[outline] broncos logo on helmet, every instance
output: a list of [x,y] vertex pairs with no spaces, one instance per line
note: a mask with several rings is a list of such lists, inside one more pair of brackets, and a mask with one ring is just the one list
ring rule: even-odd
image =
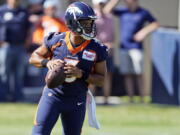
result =
[[[78,33],[79,34],[85,39],[89,40],[95,37],[96,35],[96,27],[94,21],[94,20],[98,18],[97,17],[95,14],[94,10],[88,5],[82,2],[75,2],[71,4],[67,9],[65,13],[65,18],[66,24],[71,31],[74,32]],[[91,28],[91,33],[86,33],[85,31],[85,27],[84,27],[80,24],[80,20],[93,20],[92,24],[90,30]]]
[[82,14],[84,13],[77,7],[70,7],[68,8],[67,8],[66,12],[69,12],[71,14],[77,13]]

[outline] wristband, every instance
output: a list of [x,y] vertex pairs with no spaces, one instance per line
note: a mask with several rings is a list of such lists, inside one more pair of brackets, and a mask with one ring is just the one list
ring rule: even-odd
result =
[[49,60],[47,59],[43,59],[41,62],[42,67],[46,67]]

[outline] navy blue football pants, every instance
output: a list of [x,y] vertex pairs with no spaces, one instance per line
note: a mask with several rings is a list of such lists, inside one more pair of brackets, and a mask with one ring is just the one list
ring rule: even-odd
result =
[[65,135],[80,135],[85,116],[86,104],[85,106],[86,97],[77,98],[79,97],[73,98],[61,97],[54,91],[50,89],[46,88],[45,88],[43,92],[42,96],[38,105],[38,106],[35,118],[34,123],[32,134],[33,135],[50,135],[53,128],[60,115],[62,120],[63,130]]

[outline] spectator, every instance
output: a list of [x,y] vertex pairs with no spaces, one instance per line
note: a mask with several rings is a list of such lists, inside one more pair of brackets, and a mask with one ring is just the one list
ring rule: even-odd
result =
[[109,53],[108,57],[106,63],[107,61],[107,70],[108,70],[103,87],[104,100],[104,104],[108,104],[108,97],[110,96],[111,88],[112,76],[114,64],[113,63],[113,52],[114,34],[113,19],[111,14],[105,14],[103,11],[103,9],[105,5],[108,0],[94,0],[91,2],[93,2],[96,14],[97,14],[98,18],[96,22],[97,30],[97,39],[101,41],[108,47]]
[[39,22],[40,18],[43,14],[43,0],[29,0],[28,6],[28,10],[30,15],[29,17],[29,21],[33,24],[35,24]]
[[57,6],[56,8],[57,4],[56,1],[52,0],[49,0],[45,1],[45,2],[43,6],[44,8],[44,14],[46,15],[42,16],[42,17],[40,21],[37,25],[33,34],[33,42],[40,45],[41,44],[42,44],[43,39],[48,33],[53,32],[63,32],[67,31],[67,27],[66,27],[64,22],[59,18],[56,16]]
[[33,40],[33,33],[37,24],[40,22],[41,18],[42,17],[44,13],[43,12],[43,1],[45,0],[28,0],[28,8],[29,16],[29,20],[31,23],[30,32],[31,30],[30,38],[29,36],[30,41],[30,45],[27,49],[27,53],[30,54],[36,49],[40,46],[39,45],[34,43],[33,44],[32,38]]
[[[142,77],[142,70],[143,54],[142,43],[146,36],[153,31],[157,29],[159,25],[158,24],[157,20],[151,15],[151,13],[139,5],[138,0],[124,0],[126,6],[121,8],[113,9],[117,4],[118,4],[119,0],[111,0],[106,6],[104,9],[104,12],[108,13],[112,11],[112,13],[116,16],[118,16],[121,23],[121,30],[120,28],[121,36],[121,49],[120,54],[121,58],[121,67],[120,65],[121,72],[124,76],[125,80],[125,86],[127,90],[127,92],[130,98],[130,102],[133,102],[134,91],[133,82],[133,78],[135,78],[136,83],[138,87],[139,93],[141,97],[141,102],[144,102],[144,95]],[[145,26],[145,22],[149,22],[149,24]]]
[[[1,28],[0,29],[1,37],[1,52],[4,52],[0,58],[1,60],[5,62],[5,64],[2,64],[6,67],[3,69],[5,69],[3,74],[1,74],[1,78],[3,78],[2,83],[5,87],[7,89],[1,89],[1,91],[6,91],[4,97],[7,97],[7,94],[9,94],[11,98],[12,101],[21,101],[23,98],[23,94],[22,90],[23,86],[23,79],[25,67],[25,46],[27,46],[28,32],[29,26],[28,15],[27,11],[20,6],[19,1],[20,0],[7,0],[5,4],[0,7],[0,24]],[[6,45],[6,47],[3,46]]]

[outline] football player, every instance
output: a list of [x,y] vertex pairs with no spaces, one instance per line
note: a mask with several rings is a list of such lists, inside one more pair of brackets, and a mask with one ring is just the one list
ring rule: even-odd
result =
[[96,33],[95,21],[97,17],[96,16],[92,8],[88,5],[82,2],[73,2],[67,9],[65,13],[65,18],[66,24],[70,31],[60,34],[56,33],[52,33],[44,39],[44,44],[34,51],[29,61],[32,64],[37,67],[46,67],[50,70],[57,66],[60,63],[65,63],[65,68],[66,78],[63,84],[55,88],[51,89],[46,86],[44,88],[43,93],[38,106],[33,128],[32,135],[50,135],[51,131],[60,115],[61,117],[63,129],[65,135],[80,135],[84,120],[85,116],[86,106],[86,96],[88,88],[88,84],[92,83],[93,84],[101,86],[103,84],[106,72],[106,65],[107,49],[105,46],[95,39]]

